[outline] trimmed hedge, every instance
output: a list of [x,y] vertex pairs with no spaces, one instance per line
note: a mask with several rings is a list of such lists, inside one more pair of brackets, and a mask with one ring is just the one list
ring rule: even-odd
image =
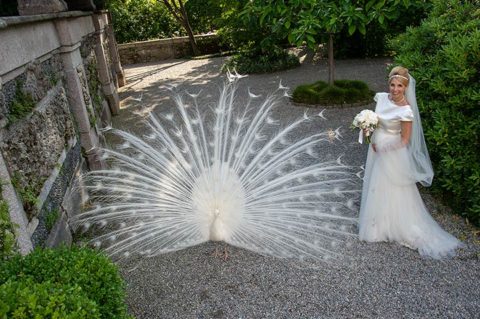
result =
[[397,51],[395,62],[408,68],[417,81],[417,96],[426,138],[435,171],[434,188],[442,193],[447,202],[459,214],[480,226],[480,72],[480,1],[434,0],[432,11],[419,27],[411,28],[391,42],[393,49]]
[[271,51],[262,53],[257,50],[243,50],[239,53],[233,56],[227,61],[223,67],[225,69],[236,70],[239,74],[269,73],[288,69],[300,66],[299,58],[281,49],[272,49]]
[[335,80],[334,85],[330,85],[325,82],[321,81],[310,84],[298,86],[294,91],[292,95],[293,101],[298,103],[328,105],[336,105],[349,104],[361,102],[371,102],[374,92],[370,90],[367,84],[361,81],[351,80]]
[[[50,292],[54,293],[60,298],[65,298],[65,306],[76,311],[86,305],[95,304],[100,318],[108,319],[113,318],[129,318],[124,301],[125,295],[123,282],[115,265],[111,262],[105,256],[94,250],[86,248],[61,248],[59,249],[37,249],[26,256],[15,256],[2,264],[0,268],[0,294],[13,293],[22,298],[16,303],[12,303],[14,299],[8,299],[6,307],[12,311],[21,311],[20,308],[15,309],[15,305],[21,307],[23,303],[35,302],[39,304],[34,308],[41,312],[34,315],[41,315],[48,307],[60,311],[55,303],[50,306],[50,300],[44,297]],[[27,290],[27,286],[31,286],[31,301],[22,299]],[[36,317],[32,314],[31,318],[45,318],[41,316]],[[71,318],[84,318],[80,316]],[[6,309],[4,304],[2,309]]]
[[96,303],[87,298],[81,288],[77,285],[67,287],[49,282],[37,283],[30,279],[22,281],[8,281],[0,286],[0,318],[40,318],[44,319],[49,318],[76,319],[97,319],[101,318]]

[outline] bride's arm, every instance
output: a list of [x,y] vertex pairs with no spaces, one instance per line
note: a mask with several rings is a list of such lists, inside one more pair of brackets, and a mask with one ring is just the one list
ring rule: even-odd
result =
[[409,144],[410,137],[412,132],[412,122],[410,121],[401,121],[401,142],[403,146],[405,146]]

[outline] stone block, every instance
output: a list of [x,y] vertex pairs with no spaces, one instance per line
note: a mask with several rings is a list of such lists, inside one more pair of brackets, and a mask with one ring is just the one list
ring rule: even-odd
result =
[[[20,24],[15,26],[15,28],[0,29],[0,76],[8,75],[11,71],[24,66],[40,57],[47,55],[59,47],[59,41],[54,24],[50,21],[39,21],[34,24]],[[4,84],[12,78],[4,79]]]
[[62,0],[18,0],[18,9],[19,15],[34,15],[50,13],[61,12],[68,10],[67,4]]

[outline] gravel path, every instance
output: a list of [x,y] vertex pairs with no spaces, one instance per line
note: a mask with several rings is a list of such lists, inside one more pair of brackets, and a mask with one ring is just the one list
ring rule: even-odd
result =
[[[424,199],[431,212],[444,228],[465,242],[468,246],[454,259],[439,261],[421,258],[416,251],[391,243],[366,243],[353,240],[348,248],[344,248],[345,260],[334,264],[302,262],[262,256],[230,246],[230,258],[227,262],[210,255],[219,244],[208,243],[185,250],[148,259],[132,258],[119,264],[127,285],[129,311],[137,318],[446,318],[480,318],[480,292],[478,279],[480,275],[480,244],[477,231],[457,216],[448,214],[449,210],[424,192]],[[121,114],[114,118],[114,127],[142,132],[142,118],[150,108],[160,113],[171,108],[171,103],[162,85],[178,85],[192,93],[202,90],[201,96],[210,102],[214,101],[224,77],[219,72],[224,58],[199,60],[173,60],[158,64],[133,65],[125,67],[128,85],[121,90],[122,106]],[[298,134],[308,135],[315,131],[341,127],[343,141],[325,146],[322,156],[326,159],[333,159],[344,153],[343,160],[352,165],[363,165],[366,155],[366,147],[355,142],[356,135],[348,129],[353,116],[365,107],[327,109],[324,113],[328,120],[315,120]],[[246,88],[250,87],[255,94],[267,94],[277,88],[280,80],[282,84],[293,88],[297,85],[327,78],[327,67],[323,64],[304,63],[297,69],[265,75],[252,75],[242,80],[239,95],[246,96]],[[336,78],[360,79],[367,82],[374,91],[386,90],[386,66],[389,61],[384,59],[337,61]],[[292,105],[287,100],[275,110],[275,117],[287,123],[308,109]],[[320,111],[309,109],[310,114]]]

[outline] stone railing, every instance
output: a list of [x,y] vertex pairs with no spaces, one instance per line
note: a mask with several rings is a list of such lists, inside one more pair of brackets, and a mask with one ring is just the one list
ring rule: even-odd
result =
[[124,78],[107,12],[94,12],[67,11],[65,12],[0,18],[0,175],[2,186],[2,199],[8,204],[11,221],[17,225],[17,240],[21,253],[26,253],[36,246],[54,246],[61,242],[71,242],[71,234],[68,219],[80,209],[81,195],[71,184],[82,170],[103,168],[105,164],[99,151],[102,141],[101,128],[109,124],[111,116],[119,111],[118,86],[124,85]]
[[[118,47],[120,58],[122,64],[130,64],[152,62],[176,58],[180,58],[192,55],[192,51],[188,37],[178,37],[174,38],[167,38],[163,39],[119,44]],[[198,48],[202,54],[210,54],[220,52],[219,37],[215,34],[208,34],[206,35],[199,35],[195,36]]]

